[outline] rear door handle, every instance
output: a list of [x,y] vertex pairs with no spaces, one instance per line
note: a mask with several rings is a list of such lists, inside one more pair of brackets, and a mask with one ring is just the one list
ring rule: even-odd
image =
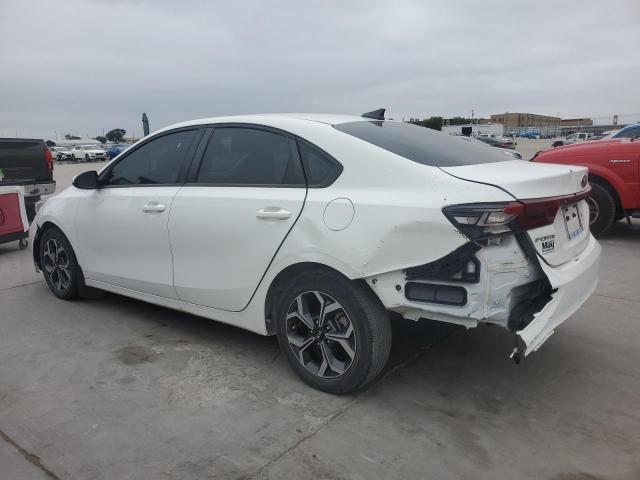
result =
[[154,201],[146,203],[143,207],[143,211],[148,212],[161,212],[165,210],[167,205]]
[[257,218],[261,219],[282,220],[287,219],[291,216],[291,212],[287,210],[276,207],[265,207],[257,212]]

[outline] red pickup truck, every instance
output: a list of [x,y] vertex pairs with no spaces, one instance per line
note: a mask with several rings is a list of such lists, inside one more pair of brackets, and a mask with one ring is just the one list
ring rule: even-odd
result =
[[588,201],[590,208],[590,229],[595,236],[601,235],[616,221],[626,217],[629,222],[631,217],[640,218],[640,139],[606,139],[575,144],[538,152],[530,161],[584,166],[589,168],[589,179],[592,189],[592,194]]

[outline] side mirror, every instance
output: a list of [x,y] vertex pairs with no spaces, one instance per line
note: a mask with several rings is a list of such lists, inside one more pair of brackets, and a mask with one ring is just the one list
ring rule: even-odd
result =
[[73,186],[79,189],[90,190],[99,188],[99,182],[98,175],[96,171],[86,171],[79,175],[74,178],[73,182]]

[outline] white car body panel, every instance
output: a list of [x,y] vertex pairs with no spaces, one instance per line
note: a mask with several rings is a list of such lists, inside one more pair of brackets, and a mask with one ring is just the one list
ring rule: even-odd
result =
[[[174,186],[113,188],[81,191],[76,216],[76,225],[77,247],[74,247],[86,278],[130,289],[170,298],[177,298],[173,284],[173,273],[171,251],[167,229],[167,216],[174,198],[180,187]],[[153,208],[164,205],[164,211],[153,211]]]
[[[541,198],[572,194],[585,188],[581,184],[582,178],[589,173],[587,167],[558,165],[557,164],[524,162],[516,160],[501,162],[496,168],[486,168],[491,164],[485,164],[451,167],[441,167],[445,171],[459,178],[474,182],[481,182],[499,186],[505,189],[516,198],[525,199]],[[544,167],[539,169],[535,165],[541,165]]]
[[[555,266],[527,257],[511,235],[501,245],[485,246],[476,254],[482,266],[481,282],[468,286],[468,303],[462,307],[409,301],[397,286],[405,283],[405,269],[439,260],[470,241],[443,216],[442,207],[455,204],[511,201],[515,198],[537,198],[578,193],[585,168],[523,162],[518,160],[488,164],[438,168],[419,164],[333,128],[331,124],[364,120],[351,116],[293,114],[289,115],[255,115],[197,120],[167,127],[142,140],[179,127],[233,122],[264,125],[287,131],[319,146],[344,165],[344,172],[327,188],[281,188],[192,186],[123,188],[84,191],[71,187],[43,204],[34,223],[41,227],[48,221],[58,226],[68,238],[83,269],[87,285],[228,323],[262,334],[273,333],[264,316],[269,287],[278,274],[290,266],[310,262],[331,267],[351,279],[365,279],[386,308],[411,319],[430,318],[471,327],[484,322],[507,326],[514,288],[547,277],[555,291],[552,299],[527,327],[517,332],[526,346],[525,355],[539,347],[552,331],[584,302],[595,286],[600,248],[587,231],[577,241],[581,248],[567,247],[559,255]],[[290,211],[287,219],[256,219],[258,211],[268,207]],[[162,212],[143,212],[142,207],[153,201],[167,206]]]
[[[303,206],[305,195],[305,188],[272,188],[205,186],[183,186],[176,196],[169,217],[169,236],[173,252],[174,281],[179,300],[191,303],[232,311],[240,311],[246,307],[276,251],[295,222]],[[270,214],[276,215],[283,209],[282,218],[271,218]],[[195,223],[200,226],[195,236],[192,227]],[[247,188],[251,188],[251,197],[247,196]]]
[[548,303],[544,307],[524,329],[516,333],[526,344],[525,356],[538,349],[554,332],[559,325],[576,312],[585,301],[591,296],[597,285],[601,247],[593,236],[589,236],[588,246],[577,256],[571,261],[559,267],[551,267],[542,263],[541,267],[548,278],[551,285],[556,290],[552,295],[552,300]]

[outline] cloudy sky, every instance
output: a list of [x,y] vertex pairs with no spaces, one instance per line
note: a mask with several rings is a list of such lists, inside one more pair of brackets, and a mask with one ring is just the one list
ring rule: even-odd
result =
[[472,109],[480,116],[507,111],[522,111],[567,117],[590,116],[606,121],[616,112],[629,121],[640,121],[640,53],[640,4],[639,0],[575,1],[347,1],[271,0],[267,1],[123,0],[0,0],[0,136],[34,136],[54,139],[66,132],[92,137],[117,126],[141,135],[140,116],[146,110],[153,130],[175,122],[202,117],[255,112],[318,112],[359,113],[385,106],[392,117],[469,116]]

